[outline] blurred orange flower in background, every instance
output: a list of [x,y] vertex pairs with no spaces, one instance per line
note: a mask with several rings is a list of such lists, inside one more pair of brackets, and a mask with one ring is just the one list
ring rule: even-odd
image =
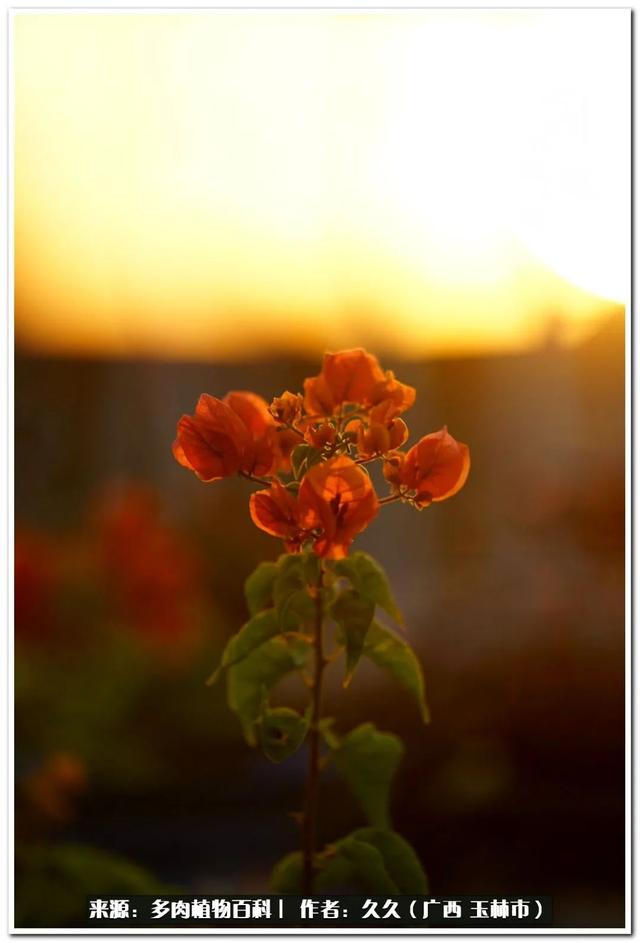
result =
[[22,788],[33,813],[46,822],[56,824],[63,824],[72,818],[74,814],[75,801],[87,790],[88,776],[84,761],[76,754],[66,751],[57,751],[46,758],[42,765],[27,777]]
[[155,643],[171,642],[174,652],[177,638],[187,642],[194,634],[194,609],[198,604],[200,589],[200,567],[188,544],[162,520],[159,503],[155,494],[144,487],[129,485],[104,496],[95,512],[94,521],[98,555],[103,573],[122,616],[137,628],[142,637]]
[[56,625],[55,593],[59,582],[58,549],[53,541],[46,536],[23,529],[16,528],[14,546],[14,606],[15,628],[18,637],[27,637],[32,639],[45,637]]

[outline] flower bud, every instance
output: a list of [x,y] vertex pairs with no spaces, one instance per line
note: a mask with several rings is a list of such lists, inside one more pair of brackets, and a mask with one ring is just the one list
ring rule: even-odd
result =
[[389,450],[390,442],[389,431],[383,424],[377,423],[372,423],[367,426],[365,423],[361,423],[358,430],[358,436],[357,440],[359,457],[368,459],[386,452]]
[[301,417],[303,401],[303,397],[299,394],[294,394],[286,390],[281,396],[274,398],[269,408],[271,415],[281,424],[288,425],[292,425]]
[[319,424],[313,424],[308,427],[305,433],[305,439],[316,448],[321,449],[334,444],[337,434],[335,427],[328,423],[321,423]]
[[405,442],[408,437],[408,429],[403,420],[397,418],[389,422],[384,423],[371,421],[367,426],[363,421],[359,424],[357,436],[358,449],[360,457],[367,459],[386,454],[391,450],[396,449]]
[[389,434],[389,448],[394,450],[396,449],[407,441],[409,434],[408,428],[405,422],[399,418],[395,418],[390,424],[388,428]]
[[383,465],[383,474],[386,481],[398,488],[402,482],[402,473],[406,458],[406,454],[396,450],[391,450],[385,457]]

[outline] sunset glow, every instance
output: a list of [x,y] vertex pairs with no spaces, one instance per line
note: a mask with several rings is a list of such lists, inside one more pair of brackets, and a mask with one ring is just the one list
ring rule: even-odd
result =
[[541,341],[552,318],[560,318],[571,338],[588,333],[608,303],[625,303],[629,277],[629,10],[481,12],[432,10],[389,13],[267,13],[91,14],[19,13],[14,17],[16,334],[20,344],[35,350],[190,358],[256,356],[275,351],[371,344],[406,354],[522,349]]

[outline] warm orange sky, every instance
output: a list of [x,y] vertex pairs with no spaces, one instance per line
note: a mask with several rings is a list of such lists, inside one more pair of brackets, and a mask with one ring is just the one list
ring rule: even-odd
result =
[[16,335],[21,343],[37,349],[178,357],[253,356],[269,350],[375,343],[408,355],[522,348],[539,341],[552,317],[560,315],[575,338],[591,328],[606,299],[622,303],[628,293],[629,223],[629,12],[624,10],[452,11],[365,13],[316,12],[99,14],[18,13],[15,17],[15,181]]

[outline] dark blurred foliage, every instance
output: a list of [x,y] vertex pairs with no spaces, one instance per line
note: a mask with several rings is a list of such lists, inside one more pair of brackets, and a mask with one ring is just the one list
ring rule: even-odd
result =
[[[252,526],[247,511],[250,484],[236,479],[205,486],[176,464],[169,451],[177,419],[204,390],[220,396],[230,389],[253,389],[266,397],[299,387],[317,363],[181,364],[47,360],[16,356],[16,727],[18,912],[27,925],[69,925],[88,891],[70,875],[86,874],[102,894],[115,883],[154,889],[168,884],[203,893],[264,892],[271,865],[299,841],[291,811],[299,809],[305,757],[275,766],[243,744],[235,718],[225,709],[224,689],[203,684],[227,639],[245,619],[243,580],[261,559],[275,559],[281,547]],[[418,387],[417,405],[406,415],[414,438],[443,426],[471,446],[472,472],[457,498],[419,513],[405,506],[387,508],[357,545],[377,557],[388,572],[425,671],[433,724],[423,728],[409,699],[396,693],[374,667],[361,666],[347,692],[340,687],[339,668],[330,681],[326,708],[344,730],[367,718],[402,735],[408,747],[394,790],[395,826],[414,843],[426,867],[434,894],[551,894],[557,926],[614,927],[624,923],[624,322],[613,313],[593,339],[572,350],[550,344],[529,354],[403,363],[376,353],[402,380]],[[322,839],[334,839],[362,822],[359,813],[330,768],[323,784]],[[42,874],[54,874],[65,892],[42,894]],[[299,700],[301,687],[289,687],[281,695]]]

